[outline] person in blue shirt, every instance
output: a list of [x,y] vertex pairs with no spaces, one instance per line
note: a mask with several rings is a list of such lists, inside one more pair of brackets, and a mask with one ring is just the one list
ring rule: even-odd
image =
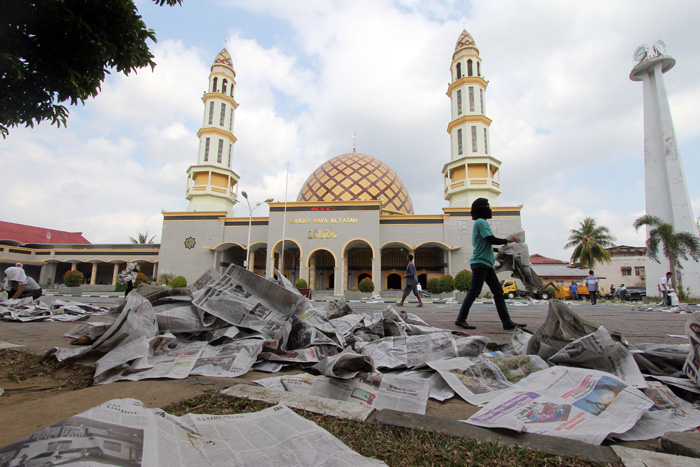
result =
[[525,327],[526,325],[513,322],[510,317],[505,301],[501,285],[494,269],[494,260],[493,245],[501,245],[516,241],[517,235],[511,235],[505,239],[498,238],[494,236],[490,226],[486,220],[492,218],[492,212],[488,200],[484,198],[478,198],[472,203],[471,212],[472,217],[475,221],[472,236],[473,254],[470,261],[472,276],[471,286],[461,306],[455,325],[465,329],[476,329],[467,323],[467,318],[471,307],[476,298],[480,295],[484,282],[488,285],[493,296],[499,317],[505,330],[511,330],[517,327]]
[[573,300],[579,300],[577,289],[577,285],[576,283],[572,283],[569,287],[571,295]]

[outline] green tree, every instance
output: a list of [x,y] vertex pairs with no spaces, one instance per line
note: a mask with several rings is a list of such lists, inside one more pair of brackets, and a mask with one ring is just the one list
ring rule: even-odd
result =
[[675,232],[672,224],[666,223],[660,218],[656,216],[644,215],[634,221],[633,226],[637,230],[642,226],[648,226],[648,238],[646,242],[647,256],[658,263],[660,263],[658,258],[659,246],[662,246],[663,253],[669,262],[669,269],[672,273],[672,279],[674,290],[678,290],[680,295],[682,288],[682,279],[676,288],[676,269],[682,269],[681,259],[687,261],[691,258],[696,261],[700,261],[700,238],[695,234],[687,232]]
[[154,243],[155,235],[153,236],[149,239],[148,236],[148,231],[144,232],[146,233],[138,233],[138,237],[136,238],[130,236],[129,238],[131,243],[134,244],[152,244]]
[[449,274],[444,274],[440,279],[440,287],[441,293],[449,293],[454,291],[456,287],[455,286],[455,281],[453,277]]
[[608,228],[604,226],[597,226],[596,220],[587,216],[580,224],[580,229],[574,229],[570,230],[570,235],[564,249],[575,248],[570,260],[574,263],[579,262],[582,268],[594,269],[595,262],[609,262],[611,257],[609,253],[605,248],[613,246],[613,242],[616,238],[611,235]]
[[[132,0],[89,1],[79,0],[0,0],[2,19],[0,26],[0,134],[6,138],[10,127],[21,125],[30,126],[45,120],[57,125],[66,125],[68,111],[61,103],[68,101],[73,106],[97,95],[106,76],[112,70],[128,75],[132,71],[149,66],[153,69],[156,65],[147,43],[148,39],[156,43],[156,32],[147,28]],[[152,0],[157,4],[180,5],[183,0]]]
[[441,282],[439,278],[433,278],[428,281],[427,286],[428,291],[432,294],[438,294],[442,293],[441,284]]
[[185,277],[180,275],[177,275],[172,281],[172,287],[175,288],[183,288],[187,286],[187,281]]
[[358,286],[359,291],[365,293],[371,293],[373,292],[375,287],[374,286],[373,282],[369,277],[365,277],[365,278],[361,280]]

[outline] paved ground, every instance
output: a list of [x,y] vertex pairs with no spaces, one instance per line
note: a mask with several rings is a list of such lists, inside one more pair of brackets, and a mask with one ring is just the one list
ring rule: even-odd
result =
[[[115,383],[62,394],[36,402],[0,408],[0,426],[12,428],[0,430],[0,447],[20,438],[113,398],[132,397],[142,400],[148,407],[160,407],[198,394],[206,390],[224,388],[236,383],[262,378],[270,375],[252,372],[241,378],[231,379],[190,377],[185,380],[165,380]],[[571,308],[583,318],[596,324],[604,325],[609,331],[619,331],[630,343],[685,343],[688,339],[672,336],[684,334],[683,326],[689,316],[663,312],[633,311],[631,304],[603,303],[593,306],[585,302],[571,303]],[[443,430],[464,436],[486,437],[489,431],[469,429],[467,425],[455,421],[466,419],[478,409],[457,398],[444,402],[428,401],[427,417],[423,418],[388,412],[377,417],[384,423]],[[56,346],[69,347],[63,334],[73,327],[75,323],[47,322],[23,323],[0,322],[0,343],[7,342],[20,345],[34,353],[41,354]],[[491,432],[501,442],[509,444],[527,444],[547,452],[565,455],[585,452],[591,459],[606,460],[609,453],[601,448],[579,443],[569,443],[556,438],[517,434]],[[478,328],[470,334],[487,336],[496,343],[509,343],[511,333],[502,329],[493,303],[474,303],[468,322]],[[400,309],[415,313],[431,325],[455,331],[461,330],[453,325],[460,305],[455,302],[435,303],[426,301],[423,308],[416,307],[417,303],[408,301]],[[535,331],[544,320],[548,309],[548,302],[530,304],[517,300],[508,302],[512,319],[517,322],[528,323],[528,330]],[[47,296],[42,299],[49,302],[58,299],[97,303],[106,306],[115,304],[118,299],[113,295],[105,297]],[[388,305],[385,300],[349,303],[355,311],[380,311]],[[659,440],[651,443],[625,444],[648,449],[659,449]],[[90,320],[103,322],[107,317],[99,316]]]

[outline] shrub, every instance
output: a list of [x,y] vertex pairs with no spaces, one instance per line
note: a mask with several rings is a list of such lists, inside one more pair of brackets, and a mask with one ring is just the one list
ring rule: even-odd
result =
[[139,285],[143,283],[147,284],[149,283],[148,278],[144,273],[139,272],[136,277],[135,281],[134,282],[134,288],[138,288]]
[[455,287],[458,291],[463,292],[468,291],[471,285],[472,279],[472,272],[466,269],[461,271],[456,275],[455,280]]
[[183,288],[187,286],[187,282],[186,278],[180,275],[178,275],[172,280],[171,285],[174,288]]
[[449,293],[455,291],[455,280],[450,274],[446,274],[440,278],[440,283],[441,293]]
[[427,290],[432,294],[440,294],[442,290],[441,287],[440,279],[438,278],[433,278],[428,281],[427,286]]
[[360,292],[368,293],[372,293],[373,292],[375,287],[374,286],[373,282],[370,278],[366,277],[367,278],[362,279],[359,284],[358,287]]
[[158,282],[165,285],[170,286],[175,276],[171,273],[163,273],[158,276]]
[[79,271],[75,270],[71,270],[66,272],[63,276],[63,282],[65,286],[70,287],[78,287],[83,283],[84,277],[83,273]]
[[298,290],[301,289],[307,289],[308,287],[308,285],[305,279],[301,278],[300,278],[295,282],[295,286]]
[[125,283],[120,283],[122,282],[117,281],[115,285],[115,292],[122,292],[126,291],[126,287],[127,287]]

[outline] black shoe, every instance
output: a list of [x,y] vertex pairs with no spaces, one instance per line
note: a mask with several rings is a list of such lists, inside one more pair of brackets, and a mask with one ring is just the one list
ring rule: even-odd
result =
[[512,330],[516,328],[524,328],[528,325],[526,324],[515,323],[511,323],[508,325],[504,325],[503,328],[505,330]]
[[474,326],[469,326],[467,322],[455,321],[455,325],[462,328],[467,329],[476,329],[476,327]]

